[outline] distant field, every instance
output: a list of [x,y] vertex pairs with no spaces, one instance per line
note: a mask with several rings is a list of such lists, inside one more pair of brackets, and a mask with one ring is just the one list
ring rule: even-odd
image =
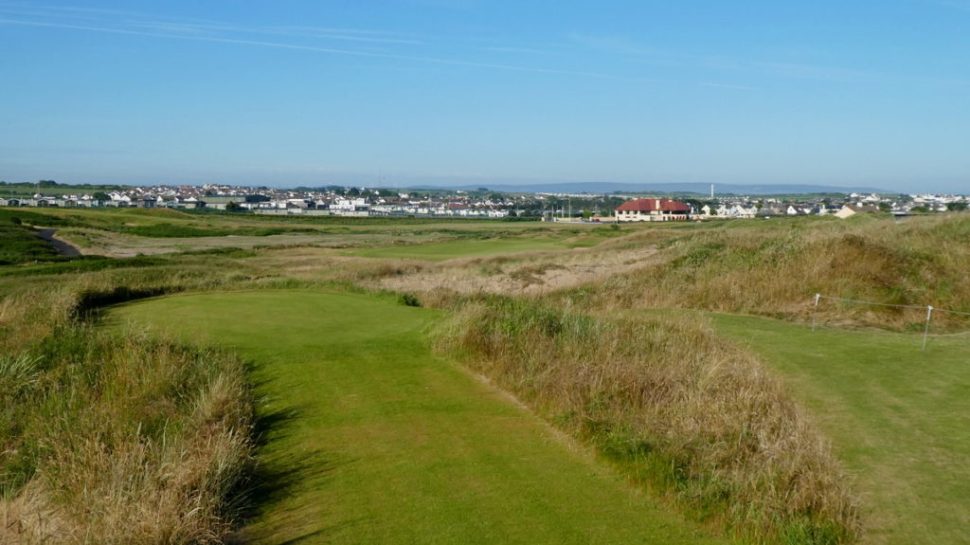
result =
[[57,229],[59,237],[79,247],[83,253],[116,257],[197,251],[231,247],[250,248],[257,246],[295,246],[299,245],[357,249],[347,254],[368,257],[403,258],[441,260],[463,256],[476,256],[554,250],[595,245],[606,238],[620,234],[605,227],[575,226],[534,222],[513,222],[490,220],[449,220],[276,216],[191,212],[162,209],[42,209],[0,208],[0,223],[16,218],[27,224]]
[[793,392],[810,408],[813,416],[833,440],[837,453],[858,481],[869,525],[863,543],[901,545],[970,543],[970,353],[970,334],[932,337],[926,352],[921,352],[919,335],[871,331],[851,331],[823,328],[813,333],[809,327],[760,318],[714,315],[714,321],[719,330],[750,346],[784,375]]
[[32,183],[9,183],[5,184],[0,184],[0,197],[29,197],[39,192],[46,196],[55,195],[55,196],[92,194],[99,191],[108,192],[122,188],[121,186],[111,185],[62,185],[50,186],[46,185],[42,186]]
[[121,307],[111,313],[112,323],[147,323],[232,348],[255,365],[253,379],[263,400],[260,415],[271,423],[258,459],[268,481],[259,491],[260,515],[242,533],[254,543],[524,543],[631,543],[698,544],[718,542],[656,504],[589,456],[564,443],[535,417],[448,362],[432,356],[423,332],[437,317],[436,312],[399,305],[392,299],[308,291],[262,291],[169,297]]
[[347,254],[365,257],[440,260],[450,259],[460,257],[473,257],[503,254],[570,249],[571,245],[566,240],[550,238],[498,238],[479,240],[457,240],[435,243],[378,247],[346,252]]

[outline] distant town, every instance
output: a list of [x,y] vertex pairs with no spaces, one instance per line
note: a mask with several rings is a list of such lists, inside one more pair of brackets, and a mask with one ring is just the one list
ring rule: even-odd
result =
[[[275,215],[303,215],[365,217],[450,217],[487,219],[518,218],[551,221],[651,221],[721,219],[750,219],[762,217],[833,215],[844,217],[861,212],[882,212],[901,216],[968,210],[970,196],[949,194],[887,194],[837,193],[794,195],[717,195],[712,185],[710,194],[666,194],[664,198],[646,193],[520,193],[493,191],[484,186],[475,190],[430,189],[401,190],[397,189],[335,186],[287,189],[266,187],[244,187],[221,184],[130,186],[74,186],[47,180],[29,184],[0,182],[0,207],[119,208],[129,207],[219,211]],[[619,208],[634,199],[641,200],[625,210]]]

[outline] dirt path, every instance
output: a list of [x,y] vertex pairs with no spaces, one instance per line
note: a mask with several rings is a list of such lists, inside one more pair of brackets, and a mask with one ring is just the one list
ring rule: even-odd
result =
[[82,255],[78,248],[66,242],[55,237],[56,230],[52,229],[38,229],[37,234],[39,237],[51,244],[52,247],[61,255],[67,257],[77,257]]

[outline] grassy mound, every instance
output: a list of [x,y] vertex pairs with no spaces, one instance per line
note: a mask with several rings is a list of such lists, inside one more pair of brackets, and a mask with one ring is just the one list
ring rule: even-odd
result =
[[20,218],[13,216],[9,218],[0,218],[0,266],[32,262],[55,261],[61,258],[50,244],[40,238],[34,230],[23,224]]
[[[810,317],[813,294],[901,305],[927,305],[970,313],[970,275],[965,274],[970,260],[970,214],[916,219],[898,224],[889,219],[861,218],[844,222],[829,220],[778,222],[767,227],[764,222],[736,222],[673,237],[660,242],[665,260],[660,264],[629,274],[616,276],[601,285],[571,292],[567,296],[603,308],[673,307],[760,314],[805,319]],[[819,307],[820,318],[894,327],[917,327],[925,317],[925,310],[832,303],[828,302]],[[934,326],[966,328],[968,321],[954,314],[936,315]],[[644,238],[643,244],[656,243],[653,239]]]
[[769,543],[841,543],[856,538],[860,524],[856,500],[847,489],[844,477],[827,444],[808,422],[780,386],[753,357],[716,337],[708,327],[678,317],[601,319],[521,301],[494,299],[466,306],[440,333],[441,348],[462,355],[474,368],[516,394],[544,416],[571,433],[590,442],[641,481],[671,493],[702,518],[754,540]]
[[230,529],[236,510],[231,490],[239,483],[250,457],[251,403],[241,362],[225,354],[194,349],[136,332],[107,333],[89,326],[89,319],[104,305],[220,281],[192,267],[109,269],[71,276],[11,277],[0,283],[0,543],[172,543],[219,543]]

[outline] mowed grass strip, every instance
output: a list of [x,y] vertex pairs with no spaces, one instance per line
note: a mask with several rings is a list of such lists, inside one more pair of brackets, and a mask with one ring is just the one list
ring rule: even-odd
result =
[[632,543],[699,544],[720,542],[639,492],[603,464],[564,441],[540,421],[495,390],[477,381],[452,363],[432,356],[424,331],[439,316],[433,311],[404,306],[384,297],[306,291],[262,291],[166,297],[118,308],[111,314],[113,322],[152,324],[185,336],[230,347],[254,363],[253,377],[263,401],[259,416],[270,422],[258,458],[264,480],[257,491],[260,513],[242,532],[247,542],[264,544],[303,543],[556,543]]
[[970,544],[970,335],[931,336],[926,352],[921,351],[921,336],[877,331],[855,331],[821,328],[814,332],[808,327],[763,318],[714,315],[714,322],[720,330],[744,342],[784,374],[793,392],[808,406],[829,436],[848,470],[857,475],[868,525],[863,542],[875,544]]

